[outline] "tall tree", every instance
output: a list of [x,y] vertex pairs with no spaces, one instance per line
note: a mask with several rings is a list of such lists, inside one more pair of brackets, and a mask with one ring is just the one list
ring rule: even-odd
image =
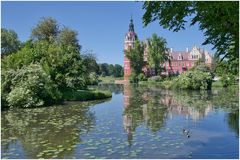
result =
[[82,61],[83,61],[83,65],[86,66],[86,69],[88,73],[94,72],[97,73],[99,72],[99,67],[97,63],[97,59],[93,52],[88,50],[84,52],[85,53],[81,55]]
[[114,69],[114,75],[113,73],[114,77],[122,77],[123,75],[123,67],[121,65],[117,64],[115,64]]
[[58,38],[59,43],[61,43],[63,45],[70,46],[68,45],[75,46],[76,46],[80,51],[81,47],[79,44],[77,37],[78,34],[77,31],[75,31],[67,27],[64,27],[60,32]]
[[106,63],[101,64],[99,65],[101,74],[103,76],[108,76],[109,74],[109,65]]
[[[238,61],[239,57],[239,1],[218,1],[213,2],[197,1],[168,1],[170,2],[162,1],[155,1],[153,2],[145,1],[143,7],[145,11],[143,18],[143,22],[145,26],[154,21],[159,21],[159,24],[166,28],[170,30],[177,31],[185,29],[186,19],[188,17],[191,21],[191,25],[199,24],[199,29],[203,31],[206,38],[202,45],[212,44],[217,51],[217,55],[223,59],[229,60],[229,64],[232,62],[228,59],[234,59]],[[238,69],[238,63],[236,64],[233,66]]]
[[125,50],[126,55],[127,57],[131,62],[130,64],[133,72],[137,75],[139,75],[142,71],[143,63],[144,47],[144,43],[142,41],[136,40],[133,48],[128,49],[130,50]]
[[32,30],[31,38],[35,40],[39,40],[54,41],[56,38],[59,32],[59,27],[56,20],[54,18],[48,17],[43,17],[38,23]]
[[109,67],[109,75],[112,76],[114,75],[115,71],[114,65],[113,64],[109,64],[108,69]]
[[160,75],[161,73],[161,68],[160,64],[161,64],[169,60],[170,58],[167,52],[168,52],[168,48],[166,47],[167,43],[165,39],[161,37],[158,37],[157,34],[153,34],[152,37],[147,40],[148,46],[148,62],[151,67],[155,68],[155,73],[156,75]]
[[15,52],[20,48],[21,43],[18,39],[18,37],[15,31],[11,30],[8,30],[4,28],[1,28],[1,56],[5,56]]

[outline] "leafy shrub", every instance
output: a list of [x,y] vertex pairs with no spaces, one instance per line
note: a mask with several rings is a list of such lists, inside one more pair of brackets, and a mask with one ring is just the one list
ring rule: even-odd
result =
[[17,73],[13,70],[12,69],[7,71],[2,69],[1,74],[1,109],[4,109],[9,107],[7,101],[7,96],[11,90],[12,83],[12,79],[15,77],[15,73]]
[[170,89],[173,85],[173,81],[169,80],[166,80],[161,83],[161,87],[165,88],[166,89]]
[[113,96],[112,95],[111,92],[107,91],[99,91],[95,90],[97,91],[91,90],[77,90],[79,91],[73,90],[67,90],[69,91],[65,91],[63,94],[64,99],[68,100],[77,101],[93,100],[109,98]]
[[137,74],[133,73],[132,73],[129,79],[130,81],[130,83],[137,83],[138,82],[138,78]]
[[189,71],[184,73],[180,75],[176,78],[173,80],[172,87],[175,88],[183,89],[204,90],[211,89],[212,81],[213,81],[212,74],[209,72],[205,72],[197,70],[193,70],[195,71]]
[[142,73],[140,73],[137,78],[138,78],[138,81],[146,81],[147,80],[146,76]]
[[[50,78],[43,70],[41,66],[37,64],[32,64],[30,65],[21,69],[16,70],[12,79],[11,78],[11,90],[7,96],[6,95],[6,100],[9,106],[18,107],[27,107],[42,106],[45,104],[50,104],[55,103],[61,99],[62,94],[58,91],[57,87]],[[4,79],[3,83],[9,82],[10,80],[8,79]]]
[[98,84],[99,80],[98,81],[98,76],[95,72],[91,72],[89,75],[89,77],[87,83],[88,84],[90,85],[94,85]]
[[230,85],[235,83],[235,76],[231,74],[225,74],[224,76],[223,74],[220,80],[223,86],[224,87],[228,87]]
[[211,70],[209,66],[203,63],[199,63],[201,64],[196,65],[190,69],[191,71],[196,70],[204,72],[210,72]]

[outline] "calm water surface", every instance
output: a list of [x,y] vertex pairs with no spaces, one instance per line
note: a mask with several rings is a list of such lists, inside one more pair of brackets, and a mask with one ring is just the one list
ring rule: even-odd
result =
[[[238,90],[229,90],[224,89],[200,92],[186,91],[172,91],[162,90],[156,87],[145,87],[125,85],[104,85],[99,87],[105,90],[107,89],[112,91],[113,97],[105,101],[98,101],[83,103],[77,102],[64,105],[33,109],[15,109],[6,111],[2,111],[1,120],[1,158],[93,158],[239,158],[239,121]],[[189,134],[183,133],[183,129],[187,130]]]

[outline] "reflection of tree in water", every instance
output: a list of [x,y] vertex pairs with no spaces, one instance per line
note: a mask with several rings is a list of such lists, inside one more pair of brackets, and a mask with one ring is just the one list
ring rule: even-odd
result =
[[227,89],[223,89],[216,92],[213,99],[214,106],[217,107],[221,106],[224,110],[228,112],[227,118],[229,127],[238,135],[239,135],[239,92],[238,88],[229,88]]
[[239,113],[237,110],[236,112],[228,113],[228,117],[227,115],[229,127],[235,132],[236,132],[238,136],[239,134]]
[[119,84],[100,84],[97,86],[93,86],[101,90],[108,90],[115,94],[119,94],[123,92],[123,85]]
[[168,106],[169,114],[170,116],[174,115],[172,114],[183,115],[187,117],[191,116],[193,120],[196,121],[201,118],[202,118],[209,113],[213,109],[211,99],[211,94],[208,93],[210,92],[189,91],[162,91],[161,94],[162,94],[161,103],[167,106]]
[[88,133],[95,124],[95,118],[94,113],[90,111],[89,107],[90,103],[81,103],[80,105],[66,106],[56,106],[44,108],[28,109],[16,109],[7,111],[2,114],[2,142],[4,142],[2,149],[2,153],[7,152],[5,146],[7,146],[10,139],[16,139],[20,141],[24,149],[26,156],[32,158],[37,158],[41,157],[46,158],[51,158],[55,156],[55,158],[63,158],[68,155],[72,154],[77,143],[81,143],[80,134]]
[[128,134],[128,140],[131,145],[132,135],[136,128],[143,123],[154,132],[158,131],[160,128],[164,126],[165,119],[167,114],[167,109],[164,105],[159,105],[158,100],[158,95],[153,92],[152,92],[147,88],[142,87],[138,86],[126,85],[124,87],[124,105],[125,110],[124,111],[124,115],[123,120],[124,118],[124,126],[125,130]]
[[[125,129],[130,135],[135,131],[136,127],[140,125],[144,121],[148,127],[154,132],[159,130],[164,124],[167,114],[171,116],[171,115],[176,114],[183,115],[187,117],[191,116],[194,121],[196,121],[206,116],[210,112],[215,109],[219,108],[223,109],[227,112],[230,112],[228,118],[229,126],[235,130],[238,134],[238,127],[239,123],[238,118],[238,101],[239,103],[238,94],[238,89],[223,89],[208,91],[182,91],[164,90],[152,87],[153,88],[148,87],[132,86],[124,86],[124,99],[126,100],[125,94],[128,93],[129,97],[125,103],[124,119]],[[127,119],[130,122],[126,123]]]
[[219,89],[221,90],[205,91],[169,91],[165,90],[161,91],[161,95],[164,97],[161,99],[161,103],[166,105],[169,109],[169,112],[174,114],[178,114],[189,115],[191,116],[193,120],[197,120],[205,116],[211,111],[214,109],[220,108],[226,110],[224,111],[230,112],[234,111],[235,113],[236,108],[238,111],[238,92],[235,88],[235,90],[229,89]]

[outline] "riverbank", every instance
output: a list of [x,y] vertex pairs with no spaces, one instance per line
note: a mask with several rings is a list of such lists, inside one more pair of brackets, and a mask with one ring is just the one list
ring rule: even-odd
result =
[[[138,82],[138,84],[143,85],[149,85],[160,87],[164,89],[171,89],[172,84],[170,83],[173,83],[169,80],[165,80],[165,81],[158,82],[152,81],[142,81]],[[212,88],[224,88],[222,82],[218,81],[214,81],[216,82],[212,82]],[[237,88],[240,86],[237,84],[233,84],[227,87],[228,88]]]
[[109,83],[107,84],[111,83],[109,84],[114,84],[116,80],[119,81],[117,80],[122,80],[125,78],[121,77],[116,77],[108,76],[102,77],[103,76],[99,77],[99,81],[102,85],[103,84]]
[[80,101],[97,100],[110,98],[112,97],[112,93],[109,91],[90,90],[81,90],[73,91],[75,90],[70,90],[63,93],[63,99],[67,101]]

